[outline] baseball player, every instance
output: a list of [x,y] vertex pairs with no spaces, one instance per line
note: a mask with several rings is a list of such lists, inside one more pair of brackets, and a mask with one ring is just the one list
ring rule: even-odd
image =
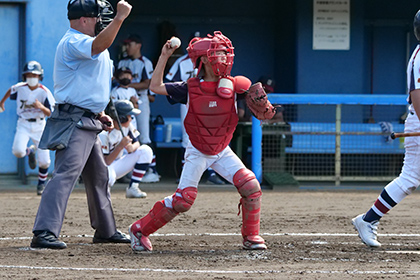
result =
[[[138,104],[142,102],[138,98],[137,91],[133,88],[129,86],[133,78],[132,70],[127,67],[123,67],[116,70],[114,77],[118,85],[112,89],[111,93],[111,97],[114,101],[119,100],[127,100],[131,101],[134,107],[138,109],[139,105]],[[136,118],[132,118],[131,123],[133,126],[137,128]]]
[[176,48],[171,46],[171,40],[167,41],[163,47],[151,81],[150,89],[158,94],[169,95],[176,101],[187,104],[188,111],[184,123],[187,132],[190,138],[186,151],[185,162],[178,187],[175,193],[156,203],[147,215],[132,224],[129,228],[131,239],[131,248],[135,251],[149,251],[153,248],[148,236],[170,221],[180,213],[188,211],[192,206],[197,196],[197,185],[204,171],[210,166],[230,183],[234,184],[241,196],[240,203],[242,207],[242,224],[243,248],[251,250],[266,249],[265,240],[259,236],[261,201],[262,192],[258,181],[252,171],[248,170],[228,146],[238,121],[236,106],[236,93],[242,93],[250,87],[252,81],[242,76],[234,78],[230,76],[234,56],[232,42],[219,31],[215,31],[214,36],[210,35],[203,38],[197,37],[191,40],[187,49],[190,57],[197,70],[198,76],[188,79],[187,82],[163,83],[163,74],[166,63]]
[[115,77],[118,83],[118,86],[114,87],[111,92],[111,97],[115,100],[127,100],[131,101],[134,107],[134,108],[138,108],[139,99],[138,98],[137,93],[135,89],[129,86],[131,82],[133,77],[131,69],[127,67],[122,67],[117,70],[115,74]]
[[[120,61],[117,68],[126,67],[132,70],[133,76],[132,82],[128,86],[136,89],[139,99],[139,109],[143,112],[136,116],[137,128],[140,133],[140,143],[143,144],[151,145],[152,142],[150,138],[150,103],[155,101],[155,93],[148,90],[149,88],[150,80],[153,73],[153,63],[141,53],[142,42],[142,38],[135,34],[131,34],[124,42],[128,57]],[[154,153],[152,164],[144,177],[142,182],[149,183],[158,182],[160,179],[156,169],[156,158]]]
[[[165,78],[169,81],[186,81],[194,76],[194,66],[192,62],[187,53],[176,60],[170,69]],[[214,184],[220,185],[224,184],[224,183],[210,166],[206,171],[207,175],[208,181]],[[185,155],[185,150],[188,144],[189,140],[188,134],[186,133],[184,125],[181,126],[182,130],[182,154]],[[187,113],[187,108],[185,104],[180,104],[180,114],[182,125]],[[200,36],[198,31],[196,33],[196,37]],[[183,159],[181,164],[185,164],[185,159]],[[169,102],[172,103],[171,99],[168,95]]]
[[[416,189],[420,184],[420,162],[418,159],[420,155],[420,137],[408,137],[404,139],[405,153],[404,163],[400,175],[386,186],[370,209],[364,214],[359,215],[351,220],[363,243],[371,247],[380,247],[381,243],[377,239],[377,231],[380,219],[388,212]],[[405,132],[416,132],[420,131],[420,123],[418,115],[420,111],[420,44],[418,44],[411,56],[407,68],[407,79],[409,111],[405,123]],[[420,43],[420,9],[415,15],[413,24],[414,28],[414,34]]]
[[[116,180],[133,171],[130,183],[126,190],[126,198],[144,198],[148,195],[139,189],[139,185],[151,162],[153,157],[153,151],[148,145],[140,145],[138,139],[139,133],[131,122],[132,118],[131,115],[135,115],[140,114],[140,110],[136,109],[130,101],[126,100],[117,100],[114,104],[118,116],[114,114],[109,108],[106,112],[112,117],[114,124],[114,129],[110,131],[103,131],[99,134],[102,144],[102,148],[108,169],[109,177],[109,187],[113,186]],[[123,154],[124,149],[127,153]],[[119,124],[121,124],[121,131],[119,125]]]
[[[30,169],[35,169],[38,161],[39,168],[38,177],[37,194],[41,195],[44,189],[48,174],[48,170],[50,163],[50,155],[48,150],[38,149],[38,152],[36,153],[37,148],[46,123],[45,118],[51,115],[51,112],[55,102],[54,98],[49,89],[40,83],[43,78],[43,69],[40,63],[36,61],[29,61],[24,67],[22,75],[23,81],[14,85],[8,90],[3,98],[0,102],[1,109],[4,110],[4,104],[7,99],[16,100],[18,120],[16,131],[12,149],[13,154],[18,158],[22,158],[28,156]],[[35,144],[27,147],[29,140]]]

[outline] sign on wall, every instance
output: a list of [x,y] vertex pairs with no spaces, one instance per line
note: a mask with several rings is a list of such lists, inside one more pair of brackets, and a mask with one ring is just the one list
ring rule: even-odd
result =
[[314,0],[313,15],[313,50],[350,50],[350,0]]

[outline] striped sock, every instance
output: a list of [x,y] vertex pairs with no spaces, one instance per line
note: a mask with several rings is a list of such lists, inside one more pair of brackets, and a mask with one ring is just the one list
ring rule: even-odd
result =
[[38,179],[39,179],[38,184],[38,185],[45,184],[46,179],[47,181],[48,172],[48,168],[39,168]]
[[138,183],[141,181],[149,166],[149,164],[147,163],[136,163],[133,170],[130,184],[131,187],[132,183]]
[[390,210],[397,204],[389,195],[385,189],[384,189],[376,201],[373,205],[371,209],[367,212],[363,218],[364,221],[368,222],[379,221],[383,216],[385,214]]
[[151,163],[150,163],[149,167],[152,169],[153,173],[157,173],[156,166],[156,156],[157,155],[153,154],[153,158]]

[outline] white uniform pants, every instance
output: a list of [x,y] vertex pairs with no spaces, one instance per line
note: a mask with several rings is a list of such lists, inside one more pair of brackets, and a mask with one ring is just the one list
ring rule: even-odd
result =
[[[46,123],[45,119],[41,120],[39,119],[35,122],[30,122],[19,117],[17,124],[16,134],[15,135],[12,150],[13,153],[16,157],[21,158],[25,156],[29,140],[32,140],[37,149]],[[38,166],[41,168],[48,168],[50,164],[50,155],[49,150],[38,149],[36,154],[37,158]]]
[[[202,153],[194,147],[190,142],[187,147],[185,155],[185,163],[182,171],[178,189],[183,189],[189,187],[197,187],[204,171],[210,167],[229,182],[233,185],[233,176],[241,169],[246,168],[245,166],[236,154],[235,154],[228,145],[223,151],[216,155],[207,155]],[[166,208],[172,208],[172,195],[164,199]],[[176,195],[180,195],[177,192]]]
[[189,138],[188,134],[186,132],[184,125],[184,121],[188,111],[187,106],[184,104],[180,104],[180,117],[181,121],[182,137],[182,147],[185,148],[188,146]]
[[139,139],[141,144],[150,144],[151,142],[149,130],[150,130],[150,123],[149,125],[150,117],[150,107],[149,100],[147,94],[141,94],[139,98],[142,102],[139,104],[139,108],[142,112],[138,115],[136,117],[137,128],[140,133],[140,135]]
[[[420,183],[420,137],[406,137],[404,141],[405,149],[405,153],[404,162],[400,176],[387,185],[386,189],[389,194],[397,203],[402,200],[403,196],[401,193],[401,190],[404,194],[408,195],[418,187]],[[416,132],[420,131],[420,122],[416,114],[409,113],[405,123],[405,127],[404,132]],[[396,189],[400,187],[400,190]]]
[[109,180],[108,182],[110,187],[114,185],[116,180],[124,176],[128,173],[134,169],[136,162],[141,164],[146,163],[151,163],[153,156],[153,151],[149,146],[145,145],[141,145],[135,152],[128,154],[123,155],[122,157],[114,161],[112,164],[108,166]]

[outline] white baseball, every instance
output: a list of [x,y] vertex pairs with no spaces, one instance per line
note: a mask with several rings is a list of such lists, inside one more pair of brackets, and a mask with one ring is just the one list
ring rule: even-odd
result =
[[4,112],[4,111],[0,106],[0,113]]
[[180,47],[181,43],[181,40],[180,39],[176,37],[172,37],[170,40],[171,46],[171,48],[176,48]]

